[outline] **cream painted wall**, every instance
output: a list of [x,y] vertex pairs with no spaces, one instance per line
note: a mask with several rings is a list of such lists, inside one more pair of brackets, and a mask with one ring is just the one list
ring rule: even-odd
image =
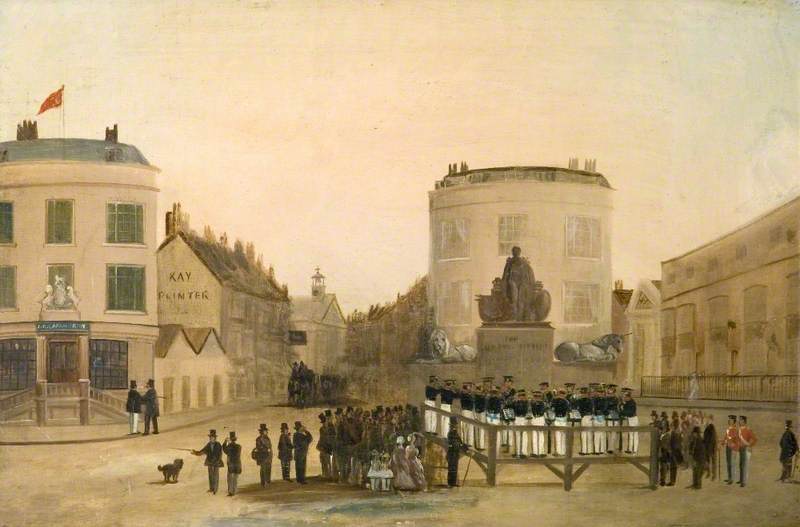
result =
[[221,335],[222,286],[219,282],[180,236],[176,236],[158,252],[157,258],[158,262],[158,312],[160,324],[180,324],[190,327],[213,327]]
[[[73,264],[74,288],[80,300],[79,307],[81,320],[157,326],[156,291],[156,260],[157,168],[138,165],[60,161],[36,161],[0,164],[0,200],[14,202],[14,244],[0,246],[0,263],[17,267],[17,310],[3,311],[2,322],[33,321],[39,319],[40,304],[47,282],[47,264]],[[106,268],[107,264],[131,264],[145,266],[146,291],[145,295],[146,313],[112,313],[106,311]],[[134,202],[144,204],[144,245],[106,244],[106,204],[111,201]],[[72,244],[62,246],[46,245],[46,203],[47,199],[68,199],[74,201],[73,215],[74,231]]]
[[[436,306],[439,284],[444,281],[470,280],[473,295],[490,293],[493,279],[502,275],[507,255],[500,255],[498,248],[499,219],[502,214],[527,214],[527,233],[521,241],[523,255],[530,259],[536,277],[552,295],[552,307],[548,318],[556,329],[554,344],[567,340],[587,341],[611,331],[611,232],[612,190],[594,185],[532,181],[527,180],[471,184],[449,187],[430,192],[430,278],[429,297],[432,305]],[[587,325],[566,325],[563,321],[563,286],[566,281],[589,282],[599,284],[600,307],[598,323]],[[565,242],[566,218],[571,215],[598,217],[601,223],[602,241],[601,259],[597,260],[567,258]],[[470,221],[470,250],[468,259],[437,260],[434,242],[440,220],[464,218]],[[481,325],[477,303],[472,301],[470,323],[462,326],[440,323],[454,343],[474,342],[474,330]]]

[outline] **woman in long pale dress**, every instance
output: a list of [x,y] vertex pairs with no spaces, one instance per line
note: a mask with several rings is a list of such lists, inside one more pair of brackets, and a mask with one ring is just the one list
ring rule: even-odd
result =
[[427,486],[423,465],[419,457],[419,450],[417,447],[415,440],[417,434],[412,434],[408,436],[408,445],[406,448],[406,454],[409,470],[410,477],[414,482],[416,490],[425,490]]
[[390,467],[394,475],[393,483],[395,490],[416,490],[416,484],[410,476],[408,462],[404,445],[404,436],[399,436],[396,441],[396,445],[391,458]]

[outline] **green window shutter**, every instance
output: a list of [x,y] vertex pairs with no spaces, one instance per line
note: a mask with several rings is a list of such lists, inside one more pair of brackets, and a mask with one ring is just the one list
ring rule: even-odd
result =
[[114,203],[107,203],[107,230],[106,243],[116,243],[116,207]]
[[72,243],[73,209],[73,205],[72,201],[66,200],[51,200],[47,202],[47,243],[58,244],[67,244]]
[[127,266],[110,266],[108,269],[107,292],[107,309],[111,310],[134,311],[145,311],[145,276],[143,267]]
[[7,202],[0,202],[0,243],[13,243],[13,203]]
[[119,203],[109,203],[107,206],[107,239],[108,243],[143,243],[143,206],[139,204]]
[[143,238],[143,234],[144,228],[143,224],[144,220],[143,215],[143,205],[135,205],[135,227],[136,225],[135,234],[135,243],[144,243]]
[[0,308],[16,308],[16,267],[5,266],[0,268]]

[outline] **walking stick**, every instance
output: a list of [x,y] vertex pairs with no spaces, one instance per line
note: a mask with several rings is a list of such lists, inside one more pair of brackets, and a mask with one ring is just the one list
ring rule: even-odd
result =
[[472,457],[468,455],[469,459],[468,464],[466,469],[464,479],[463,477],[462,482],[461,486],[463,486],[465,482],[471,465]]

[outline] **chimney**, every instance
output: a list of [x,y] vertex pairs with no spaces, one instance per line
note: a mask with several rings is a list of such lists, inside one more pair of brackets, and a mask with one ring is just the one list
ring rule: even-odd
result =
[[623,280],[615,280],[614,285],[614,289],[617,291],[624,289],[623,284]]
[[166,214],[165,223],[166,231],[166,237],[171,237],[174,233],[174,227],[173,212],[169,210]]
[[118,143],[118,126],[115,122],[113,128],[106,127],[105,132],[105,142]]
[[36,121],[23,120],[23,122],[17,126],[17,141],[30,140],[34,140],[38,139],[38,126]]

